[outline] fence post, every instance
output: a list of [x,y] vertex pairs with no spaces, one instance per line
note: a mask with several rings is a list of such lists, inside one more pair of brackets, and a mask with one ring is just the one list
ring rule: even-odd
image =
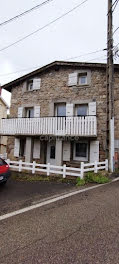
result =
[[50,174],[50,163],[48,163],[47,166],[47,176],[51,175]]
[[106,159],[105,162],[105,170],[108,171],[108,159]]
[[81,162],[81,180],[84,176],[84,162]]
[[94,164],[94,172],[97,173],[98,172],[97,161],[95,161]]
[[37,162],[33,161],[32,172],[33,175],[35,173],[35,169],[36,163]]
[[66,178],[66,164],[64,164],[63,167],[63,178]]
[[19,172],[23,171],[22,170],[22,160],[19,160]]

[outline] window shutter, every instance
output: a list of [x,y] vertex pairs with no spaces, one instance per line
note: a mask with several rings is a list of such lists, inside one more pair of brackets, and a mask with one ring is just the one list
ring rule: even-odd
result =
[[40,159],[40,140],[38,139],[34,139],[34,143],[33,154],[33,158],[36,159]]
[[41,85],[41,78],[34,78],[33,81],[33,90],[39,90]]
[[69,117],[73,116],[74,112],[73,114],[74,111],[73,104],[66,104],[66,116],[70,116]]
[[70,161],[70,142],[64,142],[63,147],[63,161]]
[[97,161],[98,163],[99,159],[99,141],[91,141],[90,144],[90,161],[91,163]]
[[90,102],[89,105],[89,115],[94,116],[96,115],[96,102]]
[[35,106],[34,109],[34,117],[40,117],[40,106]]
[[22,118],[23,116],[23,107],[18,107],[18,118]]
[[78,85],[77,84],[78,80],[78,76],[77,72],[75,72],[70,74],[69,75],[68,82],[68,86]]
[[15,157],[19,157],[20,141],[20,139],[19,138],[15,138],[14,149],[14,155]]
[[23,93],[27,91],[27,82],[25,81],[22,86],[22,91]]

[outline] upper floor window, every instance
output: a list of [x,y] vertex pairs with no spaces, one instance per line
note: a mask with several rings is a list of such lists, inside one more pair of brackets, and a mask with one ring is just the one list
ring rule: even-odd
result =
[[89,70],[79,70],[81,71],[76,71],[72,73],[69,74],[68,79],[68,86],[79,86],[90,85],[91,83],[91,71]]
[[27,91],[38,90],[40,89],[41,83],[41,78],[37,77],[38,78],[34,78],[27,81]]
[[81,85],[87,85],[87,73],[81,73],[83,74],[79,74],[78,77],[78,84]]
[[34,116],[34,108],[26,108],[26,117],[31,118],[35,117]]
[[27,83],[27,89],[28,91],[32,91],[33,89],[33,80],[29,80]]
[[76,116],[86,116],[88,113],[88,105],[84,105],[86,104],[82,105],[76,105],[76,111],[75,112]]
[[58,103],[60,104],[56,104],[55,107],[55,116],[61,117],[65,117],[66,115],[66,104],[64,103]]

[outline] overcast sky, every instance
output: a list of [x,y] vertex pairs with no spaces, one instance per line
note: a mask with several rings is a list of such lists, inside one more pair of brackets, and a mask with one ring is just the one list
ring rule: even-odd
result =
[[[36,34],[13,46],[0,52],[0,83],[4,84],[21,76],[53,61],[58,60],[84,61],[89,62],[106,62],[106,52],[103,51],[88,55],[84,55],[81,57],[74,59],[69,58],[80,56],[80,55],[100,50],[106,48],[107,36],[107,4],[108,0],[89,0],[66,16],[48,27],[40,31]],[[0,49],[1,49],[49,23],[55,19],[84,1],[85,0],[52,0],[52,1],[38,9],[10,23],[0,27]],[[18,1],[14,0],[0,0],[1,7],[0,8],[0,23],[23,12],[32,7],[45,1],[46,0],[22,0]],[[119,3],[114,12],[113,20],[114,30],[119,26]],[[10,94],[4,91],[2,93],[3,98],[10,104]],[[114,35],[114,46],[119,42],[119,31],[118,29]],[[114,62],[119,64],[119,58]]]

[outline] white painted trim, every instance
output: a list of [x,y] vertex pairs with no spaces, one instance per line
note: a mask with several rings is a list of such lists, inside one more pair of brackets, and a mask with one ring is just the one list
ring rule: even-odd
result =
[[[83,141],[79,140],[81,141],[74,142],[73,153],[73,160],[76,161],[74,160],[79,161],[88,161],[88,156],[89,150],[88,141],[84,140],[86,141],[81,140]],[[86,143],[87,145],[87,149],[86,158],[84,157],[76,157],[75,152],[76,154],[76,143]]]

